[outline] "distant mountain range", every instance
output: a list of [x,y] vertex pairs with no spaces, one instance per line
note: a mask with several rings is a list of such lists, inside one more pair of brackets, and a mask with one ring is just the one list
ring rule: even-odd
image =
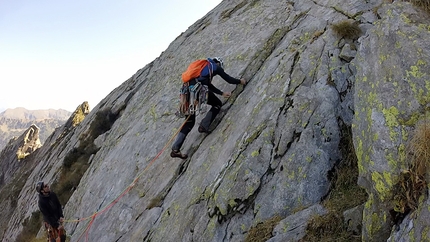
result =
[[64,124],[70,116],[73,113],[62,109],[54,110],[56,109],[36,110],[29,110],[19,107],[21,108],[7,109],[0,113],[0,152],[4,148],[11,139],[16,136],[20,136],[21,134],[33,124],[34,124],[40,128],[39,138],[42,143],[43,144],[47,137],[58,127]]

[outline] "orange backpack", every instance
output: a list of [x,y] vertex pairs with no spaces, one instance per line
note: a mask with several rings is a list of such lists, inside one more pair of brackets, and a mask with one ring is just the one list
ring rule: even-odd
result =
[[182,73],[182,79],[184,83],[185,83],[191,80],[200,76],[200,74],[204,67],[208,65],[209,63],[209,61],[204,59],[205,60],[197,60],[191,63],[188,67],[186,71]]

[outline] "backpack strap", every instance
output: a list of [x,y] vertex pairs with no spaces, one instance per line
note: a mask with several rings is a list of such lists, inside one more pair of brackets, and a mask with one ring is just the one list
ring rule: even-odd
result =
[[209,74],[210,79],[209,79],[211,83],[212,79],[213,69],[213,63],[211,61],[207,61],[209,62],[208,68]]

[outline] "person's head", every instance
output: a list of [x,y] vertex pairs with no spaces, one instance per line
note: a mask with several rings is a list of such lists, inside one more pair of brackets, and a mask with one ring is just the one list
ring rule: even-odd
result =
[[42,181],[39,181],[36,185],[36,191],[41,194],[49,194],[50,190],[49,186]]
[[221,57],[214,57],[213,59],[215,63],[217,63],[222,69],[223,67],[223,61]]

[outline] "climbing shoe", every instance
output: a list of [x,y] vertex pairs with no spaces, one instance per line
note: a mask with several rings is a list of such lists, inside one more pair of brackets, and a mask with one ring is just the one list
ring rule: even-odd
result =
[[174,158],[187,159],[188,156],[186,154],[182,154],[179,150],[172,150],[172,152],[170,154],[171,157]]
[[198,129],[199,134],[200,133],[203,133],[210,134],[211,132],[203,127],[203,126],[200,125]]

